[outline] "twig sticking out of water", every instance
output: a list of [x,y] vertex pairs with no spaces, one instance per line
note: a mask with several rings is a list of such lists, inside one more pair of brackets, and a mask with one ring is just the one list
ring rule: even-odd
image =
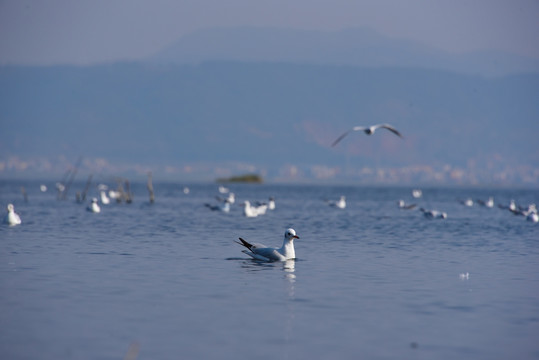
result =
[[21,192],[23,196],[25,204],[26,203],[28,202],[28,195],[26,191],[24,186],[21,186]]
[[151,204],[153,204],[155,199],[154,194],[153,186],[152,181],[152,173],[150,172],[148,172],[148,179],[147,186],[149,193],[149,200]]
[[81,199],[83,203],[85,201],[88,190],[91,184],[92,178],[93,178],[93,174],[91,174],[88,178],[84,189],[82,193]]

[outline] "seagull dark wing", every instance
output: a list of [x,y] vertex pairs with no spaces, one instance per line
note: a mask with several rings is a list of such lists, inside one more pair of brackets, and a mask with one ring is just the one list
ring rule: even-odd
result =
[[350,133],[354,131],[358,131],[363,130],[366,128],[359,126],[357,126],[347,131],[340,136],[335,140],[331,146],[333,147],[336,145],[345,137]]
[[392,126],[388,124],[379,124],[381,125],[376,125],[376,127],[383,128],[384,128],[392,132],[396,135],[402,138],[402,136],[400,132]]

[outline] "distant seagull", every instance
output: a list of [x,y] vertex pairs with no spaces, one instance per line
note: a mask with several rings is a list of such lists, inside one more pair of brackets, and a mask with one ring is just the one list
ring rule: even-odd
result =
[[465,206],[470,207],[472,207],[474,204],[472,199],[470,198],[463,200],[459,200],[459,202]]
[[40,187],[40,191],[42,192],[46,192],[47,190],[47,186],[45,184],[41,184]]
[[400,209],[409,210],[413,209],[418,205],[416,204],[406,204],[404,200],[402,200],[402,199],[398,201],[398,205]]
[[329,205],[329,206],[334,207],[341,209],[347,208],[346,207],[346,200],[345,196],[341,196],[339,200],[337,201],[332,201],[326,200]]
[[484,201],[480,199],[477,200],[477,203],[484,207],[493,208],[494,206],[494,201],[493,197],[489,197],[488,200]]
[[250,243],[241,238],[238,239],[242,242],[236,242],[241,245],[246,247],[249,250],[242,250],[242,252],[252,257],[253,259],[263,261],[283,261],[295,259],[295,252],[293,240],[295,239],[299,239],[294,229],[290,228],[285,231],[282,248],[271,248],[259,243]]
[[98,202],[97,198],[92,198],[91,203],[88,205],[87,210],[94,213],[100,213],[101,210],[98,204]]
[[204,205],[213,211],[219,211],[227,213],[230,212],[230,201],[229,203],[226,199],[224,202],[218,205],[214,205],[206,204]]
[[412,196],[415,198],[421,198],[422,196],[422,190],[418,189],[414,189],[413,191],[412,189]]
[[402,137],[401,133],[392,126],[388,124],[379,124],[368,127],[358,126],[357,126],[347,131],[337,138],[332,145],[332,147],[333,147],[339,143],[342,139],[350,133],[356,131],[363,131],[365,134],[370,135],[374,134],[374,133],[378,128],[382,128],[386,129],[390,131],[396,135],[402,138]]
[[498,204],[498,207],[501,209],[508,210],[514,213],[518,212],[517,211],[517,207],[516,203],[514,199],[511,199],[509,205]]
[[539,216],[536,212],[532,212],[528,214],[526,218],[528,221],[536,223],[539,222]]
[[429,219],[446,219],[447,217],[447,213],[438,211],[439,210],[427,210],[423,208],[420,208],[420,211],[423,212],[424,216]]
[[256,217],[259,215],[264,215],[266,212],[267,208],[267,204],[263,204],[258,206],[254,206],[248,201],[244,201],[244,203],[240,205],[244,207],[244,215],[247,217]]
[[110,200],[107,195],[105,190],[100,190],[100,199],[102,204],[106,205],[110,203]]
[[10,225],[8,226],[13,226],[18,225],[22,222],[20,217],[14,210],[14,205],[10,203],[10,204],[7,205],[7,213],[3,221],[4,223]]
[[227,201],[231,204],[234,204],[235,202],[235,194],[231,192],[230,192],[227,197],[228,198],[224,198],[224,199],[218,196],[216,198],[218,201],[223,202]]
[[269,200],[268,205],[268,209],[270,210],[274,210],[275,208],[275,201],[274,197],[270,197]]

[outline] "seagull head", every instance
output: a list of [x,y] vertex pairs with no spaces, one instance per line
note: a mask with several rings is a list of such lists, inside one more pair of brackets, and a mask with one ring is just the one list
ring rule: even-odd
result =
[[290,228],[288,229],[287,229],[284,236],[286,240],[292,241],[294,239],[299,239],[299,236],[297,236],[295,230],[291,228]]
[[7,211],[9,212],[13,212],[14,210],[14,205],[10,203],[10,204],[7,205]]

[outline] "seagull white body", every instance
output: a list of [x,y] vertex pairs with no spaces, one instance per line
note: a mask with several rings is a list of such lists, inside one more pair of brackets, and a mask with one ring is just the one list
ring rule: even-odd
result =
[[396,135],[402,138],[402,136],[400,132],[392,126],[388,124],[376,124],[378,125],[367,126],[369,127],[360,126],[356,126],[349,130],[344,133],[336,139],[332,145],[332,147],[333,147],[338,144],[341,140],[349,134],[349,133],[357,131],[363,131],[365,134],[370,135],[374,134],[375,130],[379,128],[387,129]]
[[487,201],[480,200],[480,199],[476,201],[481,205],[490,208],[494,207],[494,201],[493,197],[489,197]]
[[87,210],[94,213],[100,213],[101,210],[99,206],[97,200],[98,202],[97,198],[92,198],[92,200],[90,204],[88,205]]
[[273,248],[257,243],[250,243],[241,238],[238,239],[242,242],[236,242],[248,249],[241,251],[255,259],[261,261],[271,262],[272,261],[283,261],[295,259],[294,239],[299,239],[294,229],[290,228],[285,231],[283,243],[282,247],[278,248]]
[[474,204],[472,199],[469,198],[461,201],[460,201],[463,205],[468,207],[472,207]]
[[105,190],[101,190],[100,193],[100,199],[102,204],[106,205],[110,203],[110,200],[106,194]]
[[275,208],[275,201],[273,197],[270,197],[269,200],[268,205],[268,209],[270,210],[274,210]]
[[526,218],[527,220],[528,221],[536,223],[539,222],[539,216],[536,212],[532,212],[528,214]]
[[5,217],[4,218],[4,223],[10,225],[8,226],[13,226],[18,225],[22,222],[20,217],[14,210],[14,205],[12,204],[8,204],[7,207],[7,213]]
[[211,209],[209,210],[215,211],[219,211],[227,213],[230,212],[230,204],[229,202],[225,200],[224,202],[218,205],[213,205],[207,204],[204,205]]
[[424,216],[429,219],[446,219],[447,217],[447,213],[438,211],[439,210],[427,210],[423,208],[420,208],[420,211],[423,212]]
[[244,201],[243,208],[244,206],[244,215],[247,217],[256,217],[259,215],[263,215],[265,214],[268,207],[268,205],[267,204],[263,204],[258,206],[254,206],[248,201]]
[[341,196],[339,200],[337,201],[328,201],[328,204],[333,207],[340,208],[338,209],[342,209],[346,208],[346,200],[345,196]]
[[416,204],[406,204],[404,200],[403,201],[402,199],[398,201],[398,205],[400,209],[401,209],[409,210],[414,208],[418,205]]
[[243,203],[244,209],[244,215],[247,217],[254,217],[258,216],[258,212],[255,207],[252,207],[249,201],[244,201],[244,205]]

